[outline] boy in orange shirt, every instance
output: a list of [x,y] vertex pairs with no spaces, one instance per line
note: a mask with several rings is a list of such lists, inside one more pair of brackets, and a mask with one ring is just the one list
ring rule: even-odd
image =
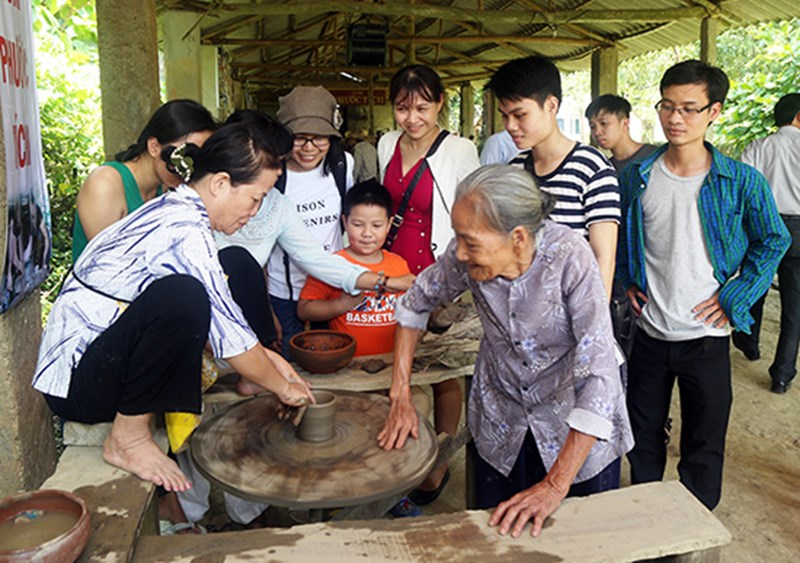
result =
[[[393,351],[396,325],[395,314],[395,303],[402,293],[387,293],[382,285],[354,296],[309,276],[299,298],[297,314],[302,321],[329,321],[329,327],[334,330],[350,334],[356,339],[356,356],[383,354]],[[367,268],[381,275],[383,286],[389,277],[413,276],[405,260],[400,256],[382,249],[389,232],[392,201],[388,190],[375,180],[369,180],[352,187],[344,196],[342,202],[342,218],[350,245],[337,253],[349,261]],[[389,511],[395,517],[421,516],[423,512],[406,497]],[[415,405],[425,416],[431,409],[426,396],[418,387],[412,389]]]
[[[395,315],[395,303],[402,293],[388,293],[381,287],[353,296],[310,276],[300,295],[298,307],[298,317],[305,321],[329,321],[330,329],[351,334],[356,340],[356,356],[388,353],[393,351],[396,324]],[[342,218],[350,245],[337,253],[349,261],[383,275],[383,284],[389,278],[412,276],[405,259],[382,248],[390,229],[391,197],[387,189],[374,179],[353,186],[345,195],[342,202]]]

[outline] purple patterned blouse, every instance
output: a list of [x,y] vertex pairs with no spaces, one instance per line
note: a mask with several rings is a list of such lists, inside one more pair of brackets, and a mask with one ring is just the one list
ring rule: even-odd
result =
[[595,476],[611,462],[631,449],[633,442],[605,293],[592,250],[582,235],[548,220],[537,234],[534,260],[528,270],[514,280],[498,278],[478,283],[469,278],[466,267],[455,259],[455,242],[451,241],[445,254],[434,264],[422,272],[397,305],[396,318],[401,326],[424,329],[429,313],[439,304],[449,302],[466,290],[471,290],[484,331],[475,368],[468,410],[468,423],[480,456],[506,476],[516,461],[527,430],[531,430],[548,471],[557,457],[571,428],[598,438],[574,482],[582,482]]

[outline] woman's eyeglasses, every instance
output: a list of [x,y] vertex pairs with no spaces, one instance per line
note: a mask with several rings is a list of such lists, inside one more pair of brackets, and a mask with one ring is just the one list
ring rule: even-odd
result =
[[311,143],[315,147],[319,149],[325,149],[329,147],[330,143],[330,138],[326,136],[315,136],[311,137],[299,136],[295,136],[293,142],[294,148],[303,148],[307,143]]

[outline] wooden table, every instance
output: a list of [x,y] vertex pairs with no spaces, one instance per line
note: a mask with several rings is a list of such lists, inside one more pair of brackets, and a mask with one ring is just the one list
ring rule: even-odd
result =
[[414,518],[319,523],[283,529],[267,529],[202,536],[151,536],[140,538],[133,561],[169,561],[173,563],[207,561],[230,563],[252,561],[349,563],[355,561],[384,562],[450,562],[454,561],[535,562],[623,562],[670,556],[669,562],[719,561],[719,547],[731,542],[731,535],[717,519],[679,483],[674,481],[645,484],[583,497],[567,499],[548,521],[539,539],[530,537],[528,526],[519,539],[499,535],[487,525],[489,511],[468,511]]
[[[330,374],[312,374],[293,363],[293,366],[301,377],[310,382],[313,387],[322,389],[366,392],[388,390],[391,385],[391,381],[393,354],[388,354],[359,357],[347,367]],[[412,372],[411,384],[416,385],[432,384],[473,374],[474,369],[473,365],[456,368],[448,368],[441,366],[432,366],[422,371]],[[226,403],[240,400],[244,397],[236,393],[231,386],[217,384],[204,395],[205,404]],[[368,373],[358,367],[362,362],[372,358],[381,359],[388,365],[385,369],[373,374]],[[234,373],[232,370],[221,371],[221,376]]]

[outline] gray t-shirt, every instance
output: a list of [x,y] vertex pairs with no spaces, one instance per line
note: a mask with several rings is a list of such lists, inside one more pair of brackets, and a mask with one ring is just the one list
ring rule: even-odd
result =
[[681,341],[710,336],[727,336],[731,327],[717,328],[705,325],[692,314],[692,308],[715,294],[721,286],[715,277],[703,233],[698,206],[699,192],[707,173],[690,177],[680,177],[668,170],[661,156],[654,164],[648,184],[642,198],[645,239],[645,258],[649,301],[644,307],[638,325],[651,337],[669,341]]
[[612,156],[609,160],[614,167],[617,173],[621,172],[625,166],[632,162],[637,162],[642,160],[653,153],[658,147],[657,145],[649,144],[643,144],[635,153],[626,159],[618,160]]

